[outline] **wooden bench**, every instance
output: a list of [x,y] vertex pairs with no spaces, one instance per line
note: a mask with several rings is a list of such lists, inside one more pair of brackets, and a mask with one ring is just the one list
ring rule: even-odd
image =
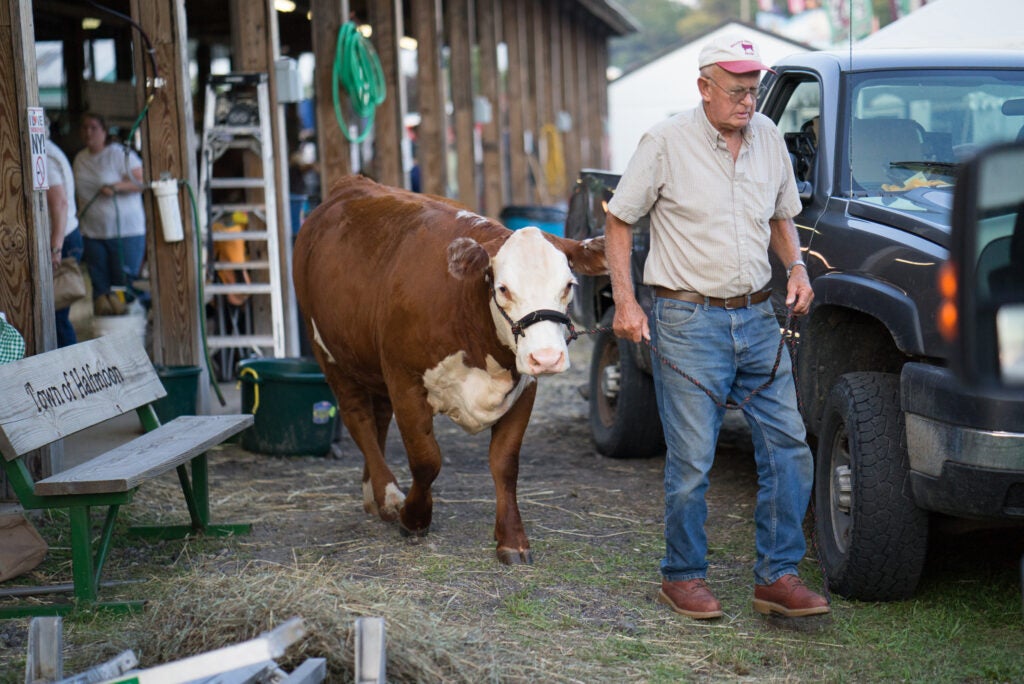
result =
[[[252,415],[181,416],[162,426],[151,403],[167,394],[137,335],[128,333],[109,335],[0,366],[0,447],[8,480],[25,510],[65,509],[69,512],[74,601],[0,606],[0,617],[63,614],[82,604],[130,610],[141,607],[142,602],[99,603],[98,594],[103,566],[109,551],[120,506],[130,503],[139,485],[176,468],[191,524],[132,528],[133,532],[167,539],[196,534],[220,535],[248,533],[250,525],[216,525],[210,524],[207,451],[253,424]],[[24,460],[26,454],[135,409],[145,431],[141,436],[50,477],[35,481]],[[90,508],[106,506],[106,515],[95,545]]]

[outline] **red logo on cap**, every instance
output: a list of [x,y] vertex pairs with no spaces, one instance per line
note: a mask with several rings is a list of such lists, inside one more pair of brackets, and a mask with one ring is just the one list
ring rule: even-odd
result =
[[733,43],[731,47],[735,47],[738,44],[745,54],[752,55],[756,52],[752,43],[748,41],[737,41],[739,42]]

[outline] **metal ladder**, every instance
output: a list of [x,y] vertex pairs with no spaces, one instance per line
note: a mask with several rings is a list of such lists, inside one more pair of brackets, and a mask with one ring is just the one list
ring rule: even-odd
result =
[[[217,308],[217,331],[206,336],[211,353],[220,350],[222,380],[232,379],[234,353],[259,356],[285,357],[286,351],[284,309],[277,215],[278,194],[275,179],[268,77],[266,73],[235,73],[210,76],[206,90],[200,169],[199,213],[205,220],[203,239],[207,246],[206,271],[211,276],[229,271],[255,275],[251,282],[243,281],[206,283],[205,293],[212,297]],[[244,166],[249,152],[260,160],[262,176],[250,177],[234,168],[224,169],[223,155],[230,150],[244,150],[236,161]],[[263,227],[232,232],[214,230],[214,225],[241,212],[252,226],[254,216]],[[240,261],[217,260],[215,244],[228,241],[240,241],[244,248],[244,259]],[[263,331],[267,329],[265,312],[258,322],[252,297],[269,297],[270,334],[254,332],[257,322]],[[230,295],[245,298],[247,307],[243,328],[239,330],[240,306],[227,303]],[[262,201],[253,201],[256,191],[262,191]]]

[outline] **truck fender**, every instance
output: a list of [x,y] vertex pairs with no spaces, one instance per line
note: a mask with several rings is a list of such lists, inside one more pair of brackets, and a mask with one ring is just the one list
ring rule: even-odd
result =
[[902,291],[886,283],[847,273],[828,273],[816,278],[812,285],[815,295],[814,306],[829,305],[842,306],[871,316],[883,324],[889,331],[898,349],[906,355],[924,355],[924,345],[919,314],[915,302]]

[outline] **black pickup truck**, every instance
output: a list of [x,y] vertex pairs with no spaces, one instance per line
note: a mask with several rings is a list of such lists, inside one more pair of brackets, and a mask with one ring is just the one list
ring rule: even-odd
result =
[[[950,347],[939,331],[939,271],[950,255],[950,210],[959,165],[984,146],[1024,137],[1024,62],[1016,52],[890,50],[800,54],[782,60],[763,81],[757,109],[776,122],[788,144],[804,209],[795,219],[815,296],[813,308],[799,323],[795,370],[801,407],[816,460],[814,501],[819,549],[832,590],[849,598],[892,601],[912,595],[923,568],[930,522],[936,514],[983,521],[1024,522],[1024,400],[1003,394],[964,387],[949,369]],[[599,453],[616,458],[645,457],[663,452],[647,349],[602,332],[595,339],[589,390],[591,432]],[[603,233],[605,208],[619,177],[608,172],[583,170],[570,201],[565,234],[577,239]],[[581,327],[610,326],[614,306],[608,277],[582,278],[570,312]],[[653,294],[640,284],[650,236],[646,216],[633,229],[633,274],[640,305],[649,306]],[[990,230],[1006,231],[1006,240],[986,258],[1009,265],[1010,222],[995,222]],[[772,256],[776,310],[784,317],[785,272]]]

